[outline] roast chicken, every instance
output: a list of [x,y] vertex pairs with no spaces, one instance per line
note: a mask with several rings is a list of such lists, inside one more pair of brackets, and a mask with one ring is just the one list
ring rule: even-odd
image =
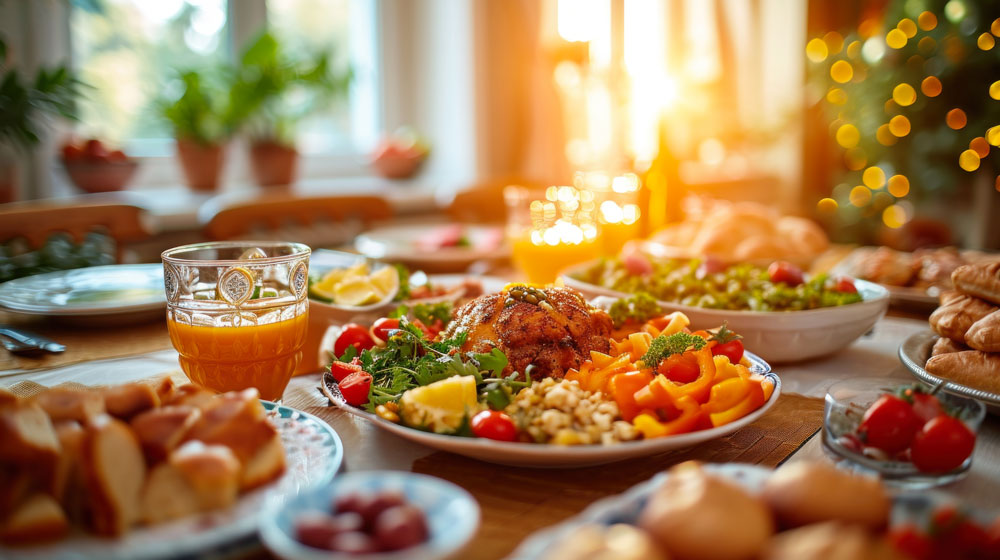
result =
[[505,373],[524,372],[533,363],[532,378],[539,379],[547,377],[562,378],[569,369],[579,367],[589,356],[590,351],[608,352],[610,347],[609,339],[613,325],[610,316],[604,311],[590,306],[579,292],[564,287],[538,288],[516,285],[502,292],[480,296],[456,310],[454,319],[444,334],[444,338],[451,338],[461,333],[467,334],[462,352],[487,353],[497,347],[506,354],[509,363]]

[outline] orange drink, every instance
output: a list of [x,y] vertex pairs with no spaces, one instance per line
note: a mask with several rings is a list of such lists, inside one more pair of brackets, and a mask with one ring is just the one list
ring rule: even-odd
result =
[[220,242],[190,245],[171,249],[163,253],[164,283],[167,299],[167,324],[171,342],[179,354],[179,363],[191,382],[221,392],[256,387],[264,400],[280,400],[289,380],[301,359],[308,328],[308,300],[307,296],[309,248],[303,244],[272,242]]
[[181,367],[192,382],[222,392],[256,386],[264,400],[276,400],[280,398],[301,358],[308,325],[308,313],[281,321],[247,326],[209,326],[180,323],[169,318],[167,322],[169,334],[174,347],[178,352]]
[[573,265],[597,258],[600,254],[600,246],[595,239],[585,239],[576,244],[561,244],[551,245],[544,243],[538,244],[534,243],[530,236],[521,236],[513,241],[511,249],[513,263],[526,274],[529,282],[542,284],[554,282],[561,271]]

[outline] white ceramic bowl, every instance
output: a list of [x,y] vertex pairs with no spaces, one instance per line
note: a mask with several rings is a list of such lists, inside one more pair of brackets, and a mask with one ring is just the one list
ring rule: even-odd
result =
[[[853,280],[863,298],[862,302],[840,306],[801,311],[773,312],[742,311],[709,309],[660,301],[661,307],[668,311],[681,311],[690,318],[692,328],[699,329],[715,328],[726,322],[730,329],[743,336],[744,347],[772,363],[795,362],[828,355],[844,348],[871,329],[886,312],[889,301],[889,292],[880,285],[861,280]],[[569,268],[561,277],[566,286],[576,289],[589,297],[607,296],[615,299],[631,295],[574,279],[571,275],[590,267],[593,262]]]

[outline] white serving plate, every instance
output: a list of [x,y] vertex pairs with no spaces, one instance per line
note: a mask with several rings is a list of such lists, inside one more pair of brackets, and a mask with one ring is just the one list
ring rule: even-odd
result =
[[245,555],[259,546],[256,534],[259,514],[266,503],[291,499],[302,490],[326,484],[334,477],[343,462],[344,448],[339,437],[329,424],[310,414],[270,402],[262,401],[281,435],[286,454],[286,473],[276,481],[241,496],[235,504],[228,509],[189,516],[175,521],[148,527],[137,527],[118,539],[101,538],[76,529],[67,537],[51,544],[10,548],[0,547],[0,558],[11,560],[50,560],[55,559],[78,560],[159,560],[189,558],[222,557]]
[[[365,471],[348,473],[337,477],[331,484],[312,491],[301,493],[291,501],[271,503],[261,518],[260,530],[262,539],[270,551],[283,560],[349,560],[355,558],[370,560],[438,560],[449,557],[470,541],[479,527],[480,508],[471,494],[453,483],[431,476],[399,471]],[[336,497],[351,492],[371,494],[381,491],[397,491],[403,493],[410,503],[424,512],[430,533],[427,541],[421,545],[399,551],[360,556],[319,550],[302,544],[295,539],[293,527],[296,515],[306,511],[329,511]]]
[[583,467],[610,463],[638,457],[643,457],[695,446],[702,443],[728,435],[755,421],[766,413],[777,400],[781,391],[780,378],[769,370],[767,363],[747,351],[746,356],[752,363],[750,370],[770,377],[775,385],[773,393],[763,406],[743,418],[716,428],[672,436],[608,445],[587,445],[567,446],[513,442],[435,434],[387,421],[373,414],[349,405],[340,398],[330,375],[325,375],[321,388],[333,405],[353,415],[373,423],[379,427],[404,438],[438,450],[450,452],[487,462],[512,466],[550,468]]
[[[844,348],[871,329],[886,312],[889,301],[889,292],[880,285],[861,280],[855,280],[855,285],[863,298],[862,302],[842,306],[800,311],[776,312],[763,312],[709,309],[661,301],[659,305],[668,311],[682,311],[691,321],[691,327],[695,329],[715,328],[726,322],[731,330],[743,336],[744,346],[752,349],[768,362],[777,363],[793,362],[826,356]],[[575,266],[565,271],[560,277],[566,286],[577,290],[589,297],[606,296],[614,298],[628,297],[628,294],[577,280],[572,275],[591,266],[591,262]]]
[[370,230],[359,235],[355,240],[355,248],[366,256],[392,262],[400,262],[417,267],[431,267],[440,270],[441,266],[457,269],[464,268],[476,261],[499,259],[510,253],[503,241],[494,247],[484,247],[485,242],[496,236],[498,227],[471,225],[467,224],[462,226],[471,243],[470,247],[446,247],[434,250],[428,250],[419,246],[416,241],[431,232],[442,227],[442,224],[412,224],[386,227]]

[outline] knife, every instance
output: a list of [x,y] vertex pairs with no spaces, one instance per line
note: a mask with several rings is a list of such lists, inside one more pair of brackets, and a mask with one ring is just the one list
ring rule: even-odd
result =
[[46,351],[54,353],[59,353],[65,351],[65,346],[43,336],[20,329],[16,329],[5,326],[0,326],[0,334],[4,335],[8,337],[24,344],[34,346]]

